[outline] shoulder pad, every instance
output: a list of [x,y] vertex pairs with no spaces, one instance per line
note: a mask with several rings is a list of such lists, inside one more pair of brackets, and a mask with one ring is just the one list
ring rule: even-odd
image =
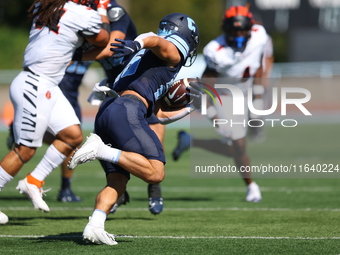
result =
[[125,10],[123,8],[119,7],[114,7],[112,8],[107,11],[107,15],[110,22],[115,22],[119,20],[125,13]]

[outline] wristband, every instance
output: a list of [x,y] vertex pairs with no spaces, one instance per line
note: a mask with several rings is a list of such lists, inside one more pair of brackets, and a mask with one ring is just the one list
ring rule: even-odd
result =
[[101,29],[102,28],[108,32],[110,35],[110,29],[111,31],[110,24],[108,23],[102,23],[101,25]]
[[144,48],[144,43],[142,39],[138,38],[137,38],[133,41],[137,41],[140,45],[141,46],[139,50]]

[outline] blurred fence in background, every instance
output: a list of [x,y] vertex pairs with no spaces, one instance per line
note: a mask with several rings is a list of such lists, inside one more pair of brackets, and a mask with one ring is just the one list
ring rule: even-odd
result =
[[[301,62],[279,63],[274,63],[272,72],[271,74],[271,78],[292,77],[313,77],[330,78],[334,76],[340,76],[340,61],[323,61],[321,62]],[[196,77],[201,75],[204,70],[205,66],[203,57],[200,54],[193,66],[186,68],[182,68],[178,78],[187,77]],[[86,75],[84,79],[84,85],[92,88],[94,83],[101,80],[104,76],[103,69],[99,67],[97,68],[90,68]],[[0,70],[0,85],[9,85],[15,77],[21,70],[19,69]]]
[[[270,78],[270,82],[276,86],[291,86],[302,87],[304,86],[310,90],[312,94],[311,106],[315,113],[322,111],[321,117],[325,118],[326,114],[331,114],[329,119],[340,121],[340,102],[337,97],[340,93],[340,87],[337,86],[340,80],[340,61],[325,61],[321,62],[302,62],[280,63],[274,63]],[[93,129],[93,125],[94,117],[99,107],[90,105],[86,100],[90,94],[94,84],[104,78],[104,73],[102,68],[90,68],[85,75],[82,86],[80,86],[80,91],[79,101],[82,108],[83,120],[83,129]],[[0,70],[0,131],[7,128],[9,111],[11,104],[9,98],[9,85],[17,74],[22,70],[18,69],[14,70]],[[188,77],[200,77],[206,66],[202,55],[199,55],[195,63],[190,67],[183,68],[177,77],[178,79]],[[187,125],[188,121],[183,120],[170,125]]]

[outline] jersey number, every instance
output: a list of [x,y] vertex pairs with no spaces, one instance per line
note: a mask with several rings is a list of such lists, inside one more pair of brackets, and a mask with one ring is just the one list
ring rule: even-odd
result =
[[[59,9],[55,19],[53,23],[49,29],[51,30],[49,31],[52,31],[57,34],[59,33],[59,28],[58,24],[60,19],[66,11],[65,9]],[[36,28],[41,29],[43,26],[44,25],[40,22],[39,17],[36,21],[35,26]]]
[[133,75],[136,71],[138,67],[142,57],[144,55],[145,49],[144,49],[140,51],[139,51],[130,61],[120,74],[116,79],[116,81],[127,76]]

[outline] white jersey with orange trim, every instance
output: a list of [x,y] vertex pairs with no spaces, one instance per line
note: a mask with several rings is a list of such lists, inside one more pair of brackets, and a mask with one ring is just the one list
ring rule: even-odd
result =
[[77,4],[69,0],[60,11],[60,19],[51,30],[47,27],[39,27],[36,17],[33,23],[30,32],[28,45],[25,50],[24,57],[23,67],[27,67],[33,72],[44,77],[53,82],[57,87],[61,80],[76,48],[82,45],[84,39],[78,34],[79,30],[88,35],[98,34],[100,31],[102,22],[101,17],[98,12],[86,6]]
[[[268,36],[263,26],[259,25],[253,25],[251,32],[251,36],[247,42],[246,46],[243,52],[237,51],[228,45],[225,34],[221,35],[207,44],[203,51],[207,66],[208,69],[216,71],[218,74],[218,78],[227,78],[222,80],[227,83],[235,85],[243,91],[244,95],[247,95],[248,89],[253,85],[255,72],[261,67],[262,62],[262,58],[265,53],[266,45],[268,41]],[[248,118],[248,111],[245,111],[243,115],[233,115],[233,97],[230,96],[231,93],[229,89],[217,89],[222,101],[222,105],[215,104],[216,114],[217,118],[222,119],[231,120],[237,125],[219,125],[216,131],[225,138],[229,144],[232,140],[237,140],[246,136],[247,132],[247,125],[240,125],[240,123],[245,123]],[[247,100],[244,100],[244,109],[247,109]]]
[[215,71],[219,74],[219,77],[237,78],[239,79],[253,77],[256,72],[261,65],[262,56],[263,56],[266,44],[268,41],[268,36],[263,26],[259,25],[253,25],[251,32],[251,36],[247,42],[246,46],[243,52],[240,52],[229,46],[227,42],[224,34],[211,41],[204,47],[203,52],[208,68]]

